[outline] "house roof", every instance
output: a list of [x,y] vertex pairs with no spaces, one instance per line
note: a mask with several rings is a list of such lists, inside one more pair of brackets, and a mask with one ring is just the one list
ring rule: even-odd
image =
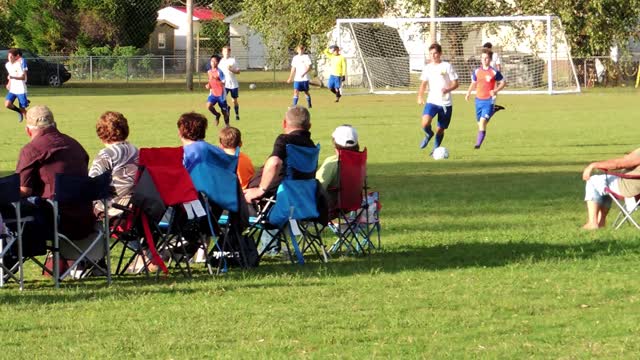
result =
[[[222,20],[225,18],[224,14],[217,12],[205,7],[193,7],[193,16],[200,20]],[[186,7],[182,6],[173,6],[173,8],[182,12],[186,14]]]
[[159,20],[156,25],[160,25],[165,24],[172,28],[176,29],[180,28],[175,24],[167,20]]

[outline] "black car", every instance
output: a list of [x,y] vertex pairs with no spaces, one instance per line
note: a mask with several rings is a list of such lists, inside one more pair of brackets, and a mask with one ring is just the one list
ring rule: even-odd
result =
[[[54,87],[59,87],[71,78],[71,75],[63,64],[49,62],[39,57],[35,54],[27,50],[22,49],[22,57],[26,59],[28,68],[27,85],[46,85]],[[7,80],[7,72],[5,66],[0,66],[0,84],[6,84]],[[9,49],[0,49],[0,63],[2,64],[6,63]]]

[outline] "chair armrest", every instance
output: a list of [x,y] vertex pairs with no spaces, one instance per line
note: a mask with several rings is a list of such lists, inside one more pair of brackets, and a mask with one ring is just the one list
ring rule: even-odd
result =
[[606,169],[600,168],[598,169],[605,173],[605,175],[609,175],[632,180],[640,180],[640,174],[630,174],[626,173],[612,172]]

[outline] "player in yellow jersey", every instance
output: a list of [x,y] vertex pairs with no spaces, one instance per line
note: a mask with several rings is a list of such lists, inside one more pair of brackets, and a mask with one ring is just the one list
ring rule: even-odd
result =
[[335,102],[339,102],[341,95],[341,86],[342,82],[344,82],[346,74],[346,61],[344,57],[340,53],[340,49],[337,45],[333,45],[324,51],[324,55],[328,57],[331,64],[331,73],[328,82],[328,89],[337,96]]

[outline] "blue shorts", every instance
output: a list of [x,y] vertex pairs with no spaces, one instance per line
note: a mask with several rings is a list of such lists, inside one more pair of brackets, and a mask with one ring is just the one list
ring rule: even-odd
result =
[[486,99],[480,99],[476,98],[475,101],[476,113],[476,117],[478,122],[483,118],[488,121],[493,114],[494,110],[494,102],[492,98]]
[[228,88],[226,88],[226,94],[231,94],[231,96],[233,99],[237,99],[239,96],[239,88],[232,89]]
[[27,94],[23,93],[24,94],[14,94],[10,92],[6,95],[5,99],[12,103],[14,102],[16,98],[17,98],[19,102],[19,106],[22,108],[26,108],[28,107],[28,103]]
[[428,114],[431,118],[435,118],[437,114],[437,125],[439,128],[446,129],[448,128],[451,120],[452,114],[452,106],[440,106],[429,103],[427,103],[424,108],[423,112],[423,116]]
[[328,82],[328,88],[331,89],[337,89],[341,87],[341,83],[340,76],[332,75],[330,75]]
[[223,109],[227,109],[228,107],[225,96],[219,96],[209,95],[207,99],[207,102],[213,104],[213,105],[218,104],[219,104],[220,108]]
[[307,92],[309,91],[309,81],[294,81],[293,86],[294,89],[298,91]]

